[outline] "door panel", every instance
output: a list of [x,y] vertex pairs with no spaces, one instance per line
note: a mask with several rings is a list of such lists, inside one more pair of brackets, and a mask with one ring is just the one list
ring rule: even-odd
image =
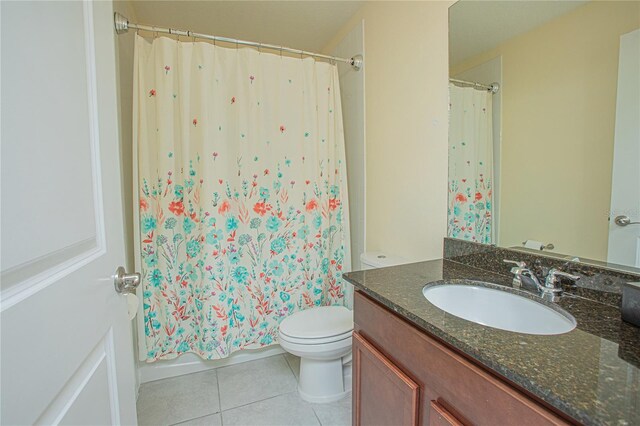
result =
[[640,59],[640,29],[620,36],[620,54],[619,58],[614,151],[608,250],[608,262],[621,265],[632,266],[640,268],[640,224],[620,226],[615,223],[614,218],[621,215],[627,216],[632,222],[640,222],[640,163],[640,127],[638,123],[640,115]]
[[355,374],[354,409],[354,424],[358,426],[363,425],[417,425],[418,417],[419,386],[359,334],[354,332],[353,347],[353,354]]
[[113,17],[111,2],[5,2],[1,2],[2,84],[2,196],[1,389],[2,394],[0,424],[135,424],[134,375],[131,330],[127,315],[126,299],[114,291],[112,274],[124,261],[123,219],[120,182]]
[[[96,208],[101,194],[100,181],[94,164],[98,158],[98,133],[94,132],[95,114],[95,71],[92,66],[94,49],[84,47],[92,37],[92,25],[85,20],[83,3],[9,2],[2,5],[3,104],[2,115],[3,156],[2,161],[2,195],[3,201],[2,220],[2,289],[14,286],[39,273],[48,271],[77,256],[89,256],[104,247],[101,211]],[[25,22],[38,30],[24,31]]]

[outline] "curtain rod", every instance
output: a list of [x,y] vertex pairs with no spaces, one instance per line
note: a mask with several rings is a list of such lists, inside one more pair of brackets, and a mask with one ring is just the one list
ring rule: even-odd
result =
[[455,83],[470,86],[476,89],[489,91],[493,94],[497,93],[500,88],[499,83],[495,82],[489,85],[484,84],[480,83],[467,81],[456,79],[450,78],[449,81],[455,84]]
[[275,45],[241,40],[218,36],[204,34],[170,28],[166,28],[130,23],[126,17],[116,12],[114,14],[114,23],[117,34],[127,33],[129,29],[133,29],[173,35],[183,36],[203,39],[230,43],[240,45],[256,47],[259,49],[263,48],[313,57],[321,58],[333,61],[343,62],[351,65],[354,70],[358,71],[362,68],[363,62],[363,58],[360,54],[350,58],[343,58],[326,55]]

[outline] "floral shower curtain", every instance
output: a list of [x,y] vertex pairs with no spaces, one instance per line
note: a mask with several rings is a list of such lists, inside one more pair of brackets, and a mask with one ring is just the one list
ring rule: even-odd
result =
[[237,350],[263,347],[276,343],[279,321],[295,312],[312,306],[345,304],[347,288],[340,275],[349,263],[349,241],[344,140],[337,69],[335,65],[243,49],[228,49],[207,43],[181,42],[161,37],[150,42],[137,35],[135,56],[134,137],[137,153],[139,207],[140,267],[143,275],[141,328],[144,332],[142,357],[149,361],[172,358],[190,351],[206,359],[222,358]]
[[449,89],[450,99],[449,116],[449,165],[448,236],[481,243],[493,243],[492,187],[493,179],[492,95],[490,92],[477,90],[469,87],[460,87],[450,84]]

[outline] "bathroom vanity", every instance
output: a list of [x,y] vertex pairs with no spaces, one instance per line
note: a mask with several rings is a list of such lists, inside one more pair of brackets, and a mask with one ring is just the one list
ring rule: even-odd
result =
[[530,335],[491,328],[450,315],[431,304],[423,297],[422,290],[426,284],[442,280],[482,281],[511,287],[510,277],[447,260],[437,260],[346,274],[346,279],[355,285],[353,354],[354,362],[353,424],[451,425],[474,424],[498,425],[591,424],[640,424],[640,330],[621,321],[617,307],[568,294],[557,303],[576,318],[577,328],[559,335]]

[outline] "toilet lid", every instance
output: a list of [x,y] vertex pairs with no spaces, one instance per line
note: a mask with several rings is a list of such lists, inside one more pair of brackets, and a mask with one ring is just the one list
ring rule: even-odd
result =
[[342,306],[327,306],[323,307],[317,307],[297,312],[282,321],[280,325],[280,332],[284,335],[299,339],[316,339],[336,336],[351,332],[353,329],[353,312]]

